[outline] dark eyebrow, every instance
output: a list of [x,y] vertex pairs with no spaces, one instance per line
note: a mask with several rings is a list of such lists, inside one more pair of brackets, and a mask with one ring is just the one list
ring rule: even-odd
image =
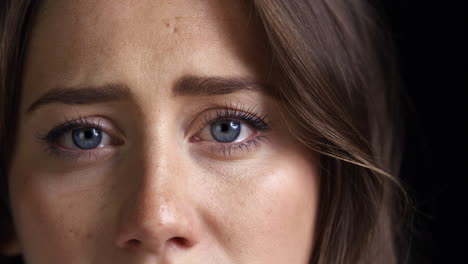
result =
[[[79,105],[99,103],[122,100],[127,100],[132,98],[132,94],[128,86],[121,84],[111,84],[103,86],[91,87],[56,88],[46,93],[31,104],[27,110],[29,114],[41,106],[54,103],[59,103],[71,105]],[[266,85],[248,79],[237,77],[204,77],[187,75],[180,78],[176,83],[172,91],[173,95],[178,96],[205,96],[222,95],[247,90],[268,93],[269,91]]]
[[180,96],[208,96],[228,94],[246,90],[268,93],[270,90],[267,85],[244,78],[238,77],[206,77],[192,76],[185,76],[179,79],[176,83],[173,90],[173,95]]
[[78,105],[98,103],[113,101],[123,100],[131,98],[131,94],[130,90],[127,86],[119,84],[113,85],[112,84],[98,87],[63,88],[56,88],[46,93],[28,107],[27,112],[29,113],[44,105],[54,103],[59,103],[72,105],[74,104]]

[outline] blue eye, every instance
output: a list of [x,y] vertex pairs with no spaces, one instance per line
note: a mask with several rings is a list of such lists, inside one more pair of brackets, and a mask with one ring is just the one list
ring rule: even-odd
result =
[[86,150],[93,149],[99,146],[100,146],[102,139],[102,131],[98,129],[94,128],[77,128],[72,131],[72,137],[74,145],[80,149]]
[[233,120],[222,120],[214,122],[211,125],[211,134],[213,138],[217,141],[222,142],[232,142],[236,140],[240,134],[241,130],[241,125],[239,121]]

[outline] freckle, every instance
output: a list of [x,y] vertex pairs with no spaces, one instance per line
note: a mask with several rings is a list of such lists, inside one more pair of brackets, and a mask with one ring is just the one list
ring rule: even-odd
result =
[[165,23],[165,26],[168,27],[171,25],[169,23]]
[[75,230],[71,229],[70,229],[67,231],[71,234],[70,235],[76,236],[76,234]]
[[92,233],[88,233],[87,232],[86,237],[88,240],[92,240],[93,238],[93,234]]

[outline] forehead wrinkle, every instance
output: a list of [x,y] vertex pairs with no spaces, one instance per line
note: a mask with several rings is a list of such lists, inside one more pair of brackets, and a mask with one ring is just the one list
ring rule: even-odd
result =
[[[45,14],[57,12],[59,8],[66,9],[68,13],[62,12],[55,19],[45,17],[51,27],[41,31],[38,35],[42,35],[41,41],[45,40],[42,33],[51,34],[50,38],[46,38],[46,44],[42,43],[42,48],[56,53],[47,73],[38,75],[49,75],[55,71],[59,77],[72,80],[64,82],[74,84],[84,82],[100,83],[102,80],[109,81],[115,76],[122,76],[134,80],[143,80],[142,76],[152,76],[155,86],[160,82],[159,77],[164,70],[163,65],[169,62],[164,54],[172,54],[184,59],[191,55],[192,64],[197,59],[197,66],[192,69],[198,70],[205,67],[203,53],[208,49],[219,51],[223,50],[233,54],[240,50],[240,46],[246,45],[253,40],[248,34],[252,31],[242,30],[248,23],[242,23],[248,19],[235,19],[240,15],[234,13],[225,17],[219,16],[226,8],[218,8],[213,11],[206,7],[203,14],[200,8],[193,15],[176,13],[170,16],[168,11],[163,11],[162,16],[154,15],[155,9],[149,8],[131,10],[125,7],[126,18],[119,17],[121,14],[114,16],[120,4],[111,5],[109,9],[98,10],[106,1],[49,1],[54,7],[49,7]],[[239,61],[249,56],[242,56],[247,52],[254,52],[250,47],[240,52]],[[176,31],[167,30],[165,23],[174,24]],[[147,15],[130,15],[139,10],[143,10]],[[133,27],[128,24],[142,23],[148,26]],[[86,3],[80,12],[79,3]],[[52,48],[57,42],[63,45]],[[58,23],[63,18],[69,22]],[[110,12],[111,16],[104,16],[105,12]],[[88,10],[95,15],[85,14]],[[42,57],[35,62],[43,61]],[[47,54],[41,51],[37,53]]]

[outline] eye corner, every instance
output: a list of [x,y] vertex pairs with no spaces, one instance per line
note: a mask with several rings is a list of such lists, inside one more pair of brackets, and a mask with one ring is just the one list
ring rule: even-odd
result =
[[200,137],[197,135],[195,135],[191,137],[187,140],[191,143],[201,142],[199,141],[201,141]]

